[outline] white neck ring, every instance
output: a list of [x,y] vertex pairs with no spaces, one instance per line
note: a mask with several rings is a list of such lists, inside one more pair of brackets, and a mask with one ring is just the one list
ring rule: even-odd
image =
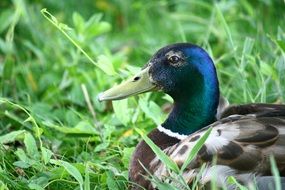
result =
[[178,138],[176,139],[182,140],[186,138],[187,137],[189,136],[181,134],[180,134],[176,132],[172,132],[171,130],[167,129],[160,125],[156,128],[159,130],[159,131],[171,137]]

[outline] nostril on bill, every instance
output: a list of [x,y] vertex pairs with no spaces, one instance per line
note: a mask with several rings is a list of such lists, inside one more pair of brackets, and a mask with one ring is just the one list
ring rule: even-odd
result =
[[133,79],[134,82],[139,80],[141,77],[137,76]]

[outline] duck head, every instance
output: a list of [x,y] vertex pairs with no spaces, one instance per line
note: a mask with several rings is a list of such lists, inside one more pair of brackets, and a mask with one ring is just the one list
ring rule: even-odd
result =
[[197,130],[209,124],[214,121],[219,99],[219,86],[215,67],[207,52],[198,46],[187,43],[180,43],[167,46],[157,51],[139,73],[119,85],[99,94],[98,98],[100,101],[109,100],[117,100],[149,91],[161,90],[171,96],[174,101],[174,106],[172,111],[167,119],[160,127],[173,134],[177,133],[181,135],[188,135]]

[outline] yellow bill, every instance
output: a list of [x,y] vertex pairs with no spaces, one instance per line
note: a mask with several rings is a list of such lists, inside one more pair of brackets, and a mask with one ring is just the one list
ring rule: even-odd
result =
[[157,87],[154,83],[153,83],[149,74],[149,66],[142,70],[133,77],[122,83],[106,91],[99,94],[98,99],[99,101],[114,100],[118,100],[123,99],[127,97],[150,91]]

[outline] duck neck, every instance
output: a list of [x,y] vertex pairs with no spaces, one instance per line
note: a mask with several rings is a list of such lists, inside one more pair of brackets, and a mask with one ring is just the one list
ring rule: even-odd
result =
[[169,136],[170,136],[182,139],[183,138],[212,123],[216,120],[216,114],[219,101],[219,88],[218,81],[216,75],[212,76],[214,77],[207,76],[207,78],[202,76],[195,81],[194,85],[188,85],[186,90],[184,86],[184,91],[178,95],[173,95],[174,102],[174,106],[171,112],[166,120],[159,128],[165,131],[163,132],[170,133]]

